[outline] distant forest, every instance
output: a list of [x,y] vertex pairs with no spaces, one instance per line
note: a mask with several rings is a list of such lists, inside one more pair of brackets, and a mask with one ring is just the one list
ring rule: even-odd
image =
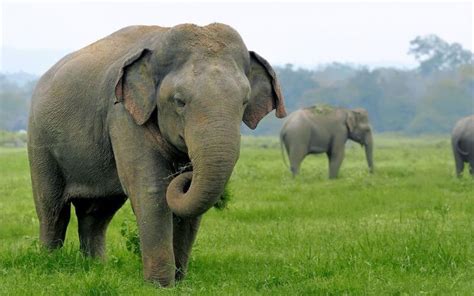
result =
[[[420,64],[414,69],[383,68],[369,69],[367,67],[336,63],[322,66],[312,70],[297,68],[290,64],[274,67],[281,84],[286,103],[287,110],[291,112],[302,107],[318,104],[327,104],[349,108],[362,107],[368,110],[374,129],[378,132],[397,132],[406,134],[439,133],[449,132],[458,118],[474,113],[474,79],[473,54],[456,43],[449,44],[435,35],[419,36],[410,42],[408,53],[414,56]],[[38,77],[23,73],[15,74],[0,74],[0,130],[15,131],[26,129],[30,98]],[[283,121],[271,116],[266,117],[255,131],[244,128],[243,134],[264,135],[277,135]]]

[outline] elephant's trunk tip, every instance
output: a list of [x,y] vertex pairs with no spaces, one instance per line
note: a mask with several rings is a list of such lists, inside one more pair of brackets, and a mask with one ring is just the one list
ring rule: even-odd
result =
[[172,180],[167,189],[166,196],[167,202],[171,210],[177,215],[183,217],[194,216],[199,214],[192,213],[189,208],[183,207],[183,203],[187,197],[186,194],[189,190],[191,186],[193,173],[191,172],[186,172],[179,175]]

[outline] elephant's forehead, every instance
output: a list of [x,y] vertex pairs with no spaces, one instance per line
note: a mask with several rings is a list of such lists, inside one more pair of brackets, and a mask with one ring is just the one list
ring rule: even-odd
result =
[[219,24],[213,24],[203,27],[192,24],[184,24],[173,27],[168,31],[167,38],[168,45],[176,50],[183,51],[191,50],[195,52],[197,50],[205,52],[214,55],[224,52],[246,49],[242,39],[236,31],[227,25]]

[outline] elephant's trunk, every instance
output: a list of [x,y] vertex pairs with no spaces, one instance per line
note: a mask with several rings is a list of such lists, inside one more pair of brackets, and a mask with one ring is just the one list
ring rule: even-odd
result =
[[373,159],[373,139],[372,132],[368,131],[370,132],[366,133],[364,143],[366,158],[370,174],[371,172],[372,174],[374,170]]
[[[231,174],[239,155],[240,145],[240,120],[219,120],[210,124],[207,118],[202,118],[192,121],[196,124],[188,126],[185,130],[185,138],[193,168],[193,171],[184,173],[178,176],[172,181],[168,187],[166,196],[169,207],[175,214],[181,217],[195,217],[201,215],[214,205],[218,201]],[[205,126],[199,125],[200,120]]]

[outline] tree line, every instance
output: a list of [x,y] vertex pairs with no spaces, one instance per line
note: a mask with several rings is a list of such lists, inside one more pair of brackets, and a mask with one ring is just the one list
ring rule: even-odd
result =
[[[396,132],[412,134],[449,132],[458,118],[474,113],[474,79],[473,54],[457,43],[449,43],[434,35],[416,37],[410,44],[408,53],[414,56],[420,64],[414,69],[382,68],[370,69],[366,67],[335,63],[312,69],[297,68],[290,64],[274,67],[281,84],[282,90],[285,97],[287,110],[291,112],[302,107],[318,104],[326,104],[351,108],[362,107],[368,110],[373,127],[378,132]],[[0,130],[14,131],[26,129],[29,104],[36,80],[20,83],[9,75],[0,74]],[[265,135],[277,135],[283,121],[268,115],[254,132],[244,128],[244,134]]]
[[[299,108],[312,105],[323,104],[352,108],[362,107],[368,110],[373,127],[378,132],[396,132],[408,134],[435,133],[445,133],[450,131],[458,118],[474,113],[474,81],[473,54],[457,43],[450,44],[435,35],[417,37],[411,41],[408,53],[414,56],[420,64],[414,69],[378,68],[371,70],[365,67],[334,63],[312,70],[297,68],[290,64],[275,69],[280,80],[288,111],[292,112]],[[256,132],[264,134],[277,134],[282,123],[273,117],[266,117]]]

